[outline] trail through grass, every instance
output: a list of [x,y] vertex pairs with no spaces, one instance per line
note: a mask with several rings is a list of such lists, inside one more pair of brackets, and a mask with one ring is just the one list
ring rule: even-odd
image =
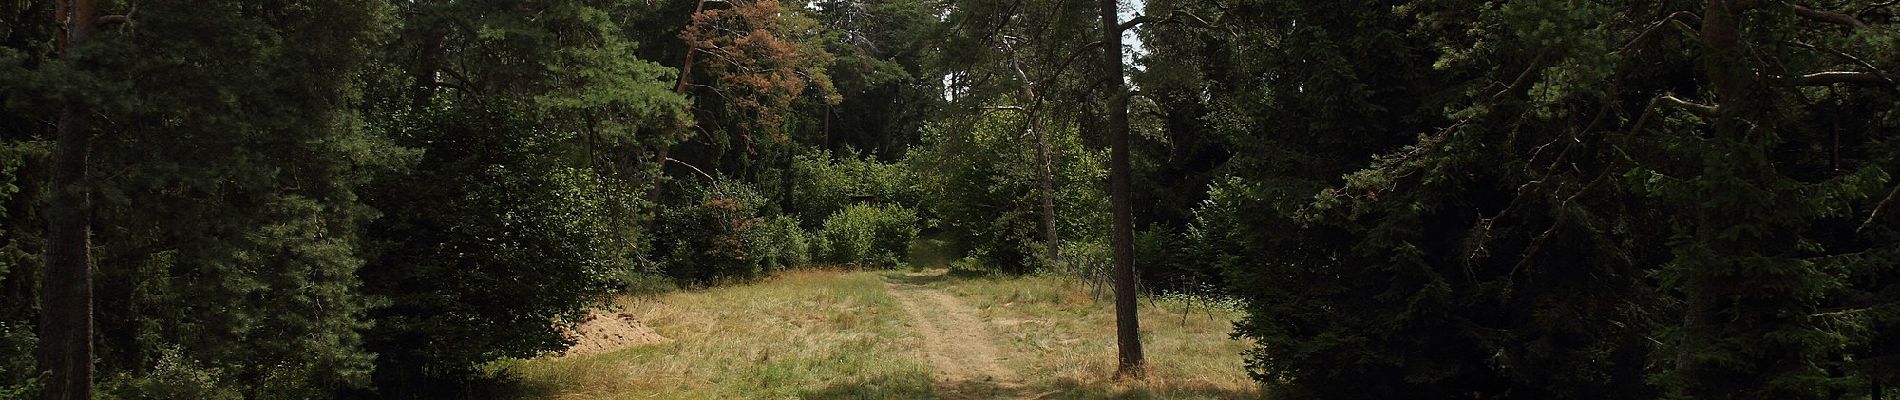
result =
[[648,398],[965,399],[1014,398],[1075,399],[1122,398],[1259,398],[1259,387],[1246,377],[1239,354],[1247,344],[1227,338],[1235,313],[1168,302],[1143,302],[1143,336],[1153,369],[1147,382],[1111,382],[1115,359],[1113,313],[1108,301],[1093,300],[1080,282],[1060,277],[956,278],[934,271],[930,273],[793,271],[759,283],[623,300],[617,312],[635,317],[667,340],[599,353],[506,362],[496,366],[519,380],[523,399],[644,399]]

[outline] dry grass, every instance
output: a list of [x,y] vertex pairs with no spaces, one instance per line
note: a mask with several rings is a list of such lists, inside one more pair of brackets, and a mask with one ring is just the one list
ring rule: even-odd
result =
[[1141,301],[1140,306],[1144,350],[1151,369],[1147,380],[1139,382],[1114,382],[1116,355],[1113,306],[1108,299],[1095,300],[1082,282],[1068,277],[1034,276],[1015,278],[949,278],[938,284],[984,312],[1006,351],[1025,356],[1007,361],[1046,399],[1143,398],[1180,399],[1213,398],[1261,398],[1261,388],[1246,375],[1241,354],[1250,344],[1229,338],[1233,323],[1240,313],[1173,301]]
[[570,399],[699,398],[909,398],[928,397],[930,371],[904,354],[917,340],[902,325],[906,315],[884,291],[882,282],[875,274],[826,271],[789,271],[765,282],[693,292],[678,292],[647,299],[626,299],[621,305],[671,342],[588,356],[538,359],[506,363],[502,366],[522,382],[525,398]]
[[594,355],[514,361],[499,365],[517,377],[525,389],[521,397],[549,399],[713,398],[916,399],[935,398],[929,364],[920,359],[921,342],[904,311],[885,289],[885,280],[940,288],[978,309],[994,347],[1007,355],[1000,363],[1021,378],[1025,396],[1052,399],[1163,398],[1258,398],[1261,390],[1245,374],[1239,354],[1248,344],[1227,338],[1236,313],[1195,307],[1184,319],[1182,303],[1143,301],[1143,333],[1152,372],[1146,382],[1118,383],[1111,380],[1115,362],[1113,312],[1108,302],[1094,300],[1079,282],[1063,277],[985,278],[918,277],[892,272],[801,271],[784,273],[766,282],[623,301],[624,309],[672,341]]

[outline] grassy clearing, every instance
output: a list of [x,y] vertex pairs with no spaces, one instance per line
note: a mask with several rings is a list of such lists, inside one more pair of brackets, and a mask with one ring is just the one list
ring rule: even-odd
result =
[[523,384],[522,398],[569,399],[695,398],[928,398],[930,371],[905,353],[917,340],[904,327],[905,314],[885,291],[881,280],[875,274],[826,271],[785,272],[765,282],[700,291],[678,292],[647,299],[628,299],[622,302],[625,311],[637,316],[670,342],[587,356],[537,359],[506,363],[500,367],[514,375]]
[[500,365],[515,375],[525,389],[522,398],[551,399],[674,398],[926,399],[946,394],[933,392],[932,372],[922,353],[925,347],[901,306],[887,291],[886,282],[923,285],[949,293],[979,311],[989,343],[1005,356],[998,362],[1021,379],[1023,397],[1051,399],[1259,398],[1259,387],[1246,376],[1239,354],[1248,344],[1227,338],[1236,312],[1196,307],[1188,311],[1186,302],[1143,301],[1143,336],[1152,370],[1147,382],[1117,383],[1110,380],[1115,362],[1113,311],[1108,301],[1096,301],[1079,281],[1063,277],[973,278],[910,276],[901,272],[802,271],[785,273],[761,283],[623,301],[624,310],[673,341],[595,355],[515,361]]
[[1260,387],[1246,375],[1240,353],[1250,347],[1247,342],[1229,339],[1233,321],[1241,316],[1238,312],[1172,300],[1143,300],[1140,306],[1144,350],[1151,367],[1147,382],[1113,383],[1116,356],[1113,307],[1108,299],[1097,300],[1080,280],[1055,276],[969,278],[943,277],[931,283],[959,296],[985,315],[1004,351],[1019,355],[1006,361],[1028,381],[1033,396],[1050,399],[1145,398],[1168,399],[1224,399],[1261,397]]

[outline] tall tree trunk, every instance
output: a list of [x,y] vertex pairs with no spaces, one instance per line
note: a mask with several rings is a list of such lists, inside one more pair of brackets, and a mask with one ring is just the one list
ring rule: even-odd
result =
[[[658,204],[662,195],[662,191],[660,185],[664,176],[664,169],[669,160],[670,145],[662,144],[655,158],[657,169],[650,188],[649,201],[654,211],[653,215],[657,217],[659,208]],[[698,50],[696,44],[690,40],[685,40],[686,51],[676,86],[676,94],[684,97],[690,84],[692,69],[695,62],[695,55]],[[691,24],[690,19],[701,13],[707,0],[697,0],[694,11],[689,16],[689,29]],[[693,108],[691,99],[687,99],[685,107],[686,113],[690,118]]]
[[1037,178],[1041,200],[1041,222],[1044,233],[1047,261],[1053,265],[1060,265],[1059,239],[1056,224],[1055,194],[1053,188],[1053,173],[1051,148],[1045,133],[1039,127],[1040,108],[1044,100],[1036,90],[1035,85],[1021,66],[1020,59],[1011,48],[1011,67],[1016,73],[1022,85],[1021,93],[1024,97],[1023,102],[1029,105],[1024,109],[1025,117],[1025,129],[1034,137],[1038,165]]
[[1032,114],[1029,118],[1028,125],[1034,137],[1038,162],[1038,183],[1041,194],[1042,222],[1047,257],[1047,261],[1053,265],[1060,265],[1062,261],[1059,246],[1059,240],[1056,222],[1055,193],[1053,187],[1052,155],[1046,132],[1037,127],[1036,117]]
[[[1705,67],[1716,93],[1716,109],[1725,113],[1733,108],[1732,103],[1740,103],[1746,84],[1746,68],[1734,64],[1739,54],[1741,6],[1730,0],[1707,0],[1699,35],[1709,52]],[[1692,373],[1703,367],[1694,354],[1706,340],[1696,337],[1709,322],[1716,320],[1717,300],[1707,299],[1709,289],[1695,286],[1709,286],[1705,278],[1692,278],[1684,284],[1689,285],[1682,324],[1686,335],[1675,361],[1677,370]],[[1732,118],[1718,115],[1715,127],[1718,133],[1733,128]]]
[[1119,26],[1117,0],[1099,0],[1099,8],[1102,25],[1104,56],[1103,60],[1108,100],[1107,120],[1104,128],[1111,149],[1110,170],[1110,191],[1113,210],[1113,221],[1111,235],[1114,263],[1114,287],[1119,363],[1117,377],[1141,378],[1146,370],[1140,342],[1133,255],[1132,209],[1130,195],[1130,179],[1127,102],[1128,94],[1123,82],[1122,47],[1121,30]]
[[[90,134],[85,120],[90,111],[78,106],[68,106],[60,115],[52,170],[53,198],[48,207],[49,236],[41,306],[39,356],[41,367],[52,372],[43,393],[47,400],[78,400],[91,398],[93,309],[91,267],[89,248],[91,205],[87,170]],[[67,29],[66,51],[84,42],[98,30],[97,6],[93,0],[71,0],[62,10],[68,14],[57,17],[65,21]]]

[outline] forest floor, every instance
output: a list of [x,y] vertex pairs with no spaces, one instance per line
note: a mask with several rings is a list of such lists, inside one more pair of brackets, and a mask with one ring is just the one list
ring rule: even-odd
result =
[[614,309],[601,310],[578,330],[582,344],[568,354],[499,363],[494,369],[517,381],[517,397],[529,399],[760,398],[853,399],[980,399],[1003,398],[1060,399],[1210,399],[1259,398],[1261,388],[1245,374],[1240,353],[1251,346],[1228,337],[1236,312],[1176,301],[1143,300],[1143,337],[1152,370],[1147,381],[1113,382],[1115,356],[1112,307],[1080,281],[1062,277],[968,278],[949,276],[942,272],[793,270],[757,283],[622,299]]

